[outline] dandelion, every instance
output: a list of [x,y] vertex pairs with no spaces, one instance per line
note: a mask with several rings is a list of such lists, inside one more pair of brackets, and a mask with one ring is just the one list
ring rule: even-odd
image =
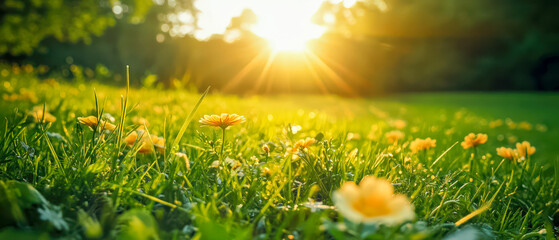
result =
[[231,114],[223,113],[220,115],[205,115],[198,121],[203,125],[211,126],[216,127],[218,127],[222,129],[222,142],[220,158],[223,159],[224,148],[225,140],[225,131],[229,126],[236,125],[242,123],[246,121],[245,117],[235,114]]
[[518,152],[516,149],[501,147],[496,149],[497,153],[497,155],[507,159],[509,159],[513,160],[518,158]]
[[385,137],[388,141],[388,142],[392,144],[392,143],[396,143],[403,138],[404,138],[404,133],[400,131],[396,130],[392,131],[385,133]]
[[411,152],[416,153],[422,150],[427,150],[431,148],[436,146],[436,140],[430,138],[422,139],[418,138],[411,142],[409,148],[413,151]]
[[466,149],[474,147],[474,148],[478,146],[487,142],[488,137],[486,134],[478,133],[479,134],[470,133],[465,137],[463,142],[461,144],[464,149]]
[[41,106],[35,106],[32,111],[28,113],[32,118],[33,116],[33,120],[38,123],[40,122],[45,123],[51,123],[56,121],[56,117],[51,114],[42,108],[45,108]]
[[333,200],[338,211],[347,219],[355,223],[373,223],[391,225],[399,224],[405,221],[412,220],[415,216],[413,208],[408,199],[404,195],[394,194],[394,190],[392,185],[388,180],[376,178],[373,176],[365,176],[357,186],[354,182],[346,182],[337,190],[333,194]]
[[532,144],[528,143],[530,142],[524,141],[521,143],[516,143],[516,148],[518,155],[518,157],[524,159],[534,154],[536,150],[536,148],[530,145]]
[[159,153],[163,153],[165,149],[165,139],[151,134],[151,140],[143,130],[139,130],[137,131],[132,131],[129,135],[125,137],[124,141],[130,146],[134,145],[137,141],[140,146],[138,153],[145,154],[152,152],[155,148]]
[[93,129],[95,129],[99,123],[100,127],[101,125],[101,128],[106,130],[113,131],[116,129],[116,126],[103,120],[100,120],[98,123],[98,120],[96,116],[90,116],[86,117],[78,117],[78,121],[82,124],[86,125]]

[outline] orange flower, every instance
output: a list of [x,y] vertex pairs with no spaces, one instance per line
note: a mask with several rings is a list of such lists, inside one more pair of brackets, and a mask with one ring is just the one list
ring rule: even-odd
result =
[[220,115],[204,115],[204,117],[199,120],[201,124],[210,126],[219,127],[223,129],[224,129],[230,126],[235,125],[242,123],[246,121],[245,117],[235,114],[231,114],[223,113]]
[[139,125],[137,129],[141,130],[145,130],[145,127],[149,127],[150,124],[149,123],[147,119],[141,117],[137,117],[137,116],[132,118],[132,122],[137,125]]
[[398,140],[402,139],[404,137],[404,133],[400,131],[396,130],[392,131],[385,133],[385,137],[386,137],[389,143],[394,143],[398,142]]
[[290,153],[291,154],[293,159],[297,159],[298,158],[297,153],[299,153],[301,149],[305,152],[308,150],[308,146],[309,147],[317,141],[313,138],[307,137],[306,139],[302,139],[294,143],[292,147],[287,149],[287,151],[286,155],[287,157]]
[[436,140],[430,138],[422,139],[421,139],[418,138],[411,142],[409,148],[413,151],[411,152],[416,153],[422,150],[427,150],[431,148],[436,146]]
[[[78,117],[78,121],[82,124],[86,125],[93,129],[95,129],[98,124],[98,120],[96,116],[90,116],[86,117]],[[116,129],[116,126],[103,120],[100,120],[99,123],[102,128],[106,130],[113,131]]]
[[33,117],[33,119],[36,123],[37,121],[37,123],[42,121],[43,123],[50,122],[54,122],[56,121],[56,117],[55,117],[47,111],[43,112],[43,107],[41,106],[36,106],[38,107],[34,107],[32,111],[28,113]]
[[353,222],[358,223],[374,223],[390,225],[398,224],[413,219],[415,215],[413,208],[408,199],[404,195],[394,194],[394,190],[392,185],[388,180],[376,178],[373,176],[365,176],[357,186],[354,182],[346,182],[337,190],[333,194],[333,200],[337,209],[344,217]]
[[467,149],[472,147],[476,147],[487,142],[488,137],[486,134],[478,133],[477,135],[473,133],[470,133],[465,137],[463,142],[461,144],[464,149]]
[[392,126],[398,129],[402,129],[406,127],[407,125],[406,121],[402,120],[395,120],[391,122],[391,126]]
[[497,155],[501,156],[501,157],[513,160],[518,158],[518,151],[515,149],[508,148],[502,147],[496,149],[497,153]]
[[[136,142],[141,145],[138,151],[138,152],[144,154],[149,153],[153,151],[155,146],[156,150],[160,153],[163,153],[165,149],[165,139],[154,135],[151,135],[151,140],[148,136],[147,138],[147,133],[143,133],[145,132],[141,130],[137,130],[139,131],[134,131],[127,136],[126,136],[124,140],[127,144],[127,145],[131,146]],[[140,138],[138,141],[138,134],[140,134]]]
[[516,143],[516,149],[518,153],[518,157],[521,158],[525,158],[530,156],[534,154],[536,150],[536,148],[530,145],[532,144],[528,143],[530,142],[524,141],[521,143]]

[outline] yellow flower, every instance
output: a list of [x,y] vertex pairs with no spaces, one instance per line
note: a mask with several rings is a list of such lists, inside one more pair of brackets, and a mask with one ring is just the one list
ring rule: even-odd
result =
[[490,128],[494,128],[499,127],[503,125],[503,121],[500,119],[492,121],[489,122],[489,126]]
[[[132,146],[137,141],[140,145],[140,149],[139,147],[138,153],[146,154],[147,153],[151,153],[155,146],[156,150],[160,153],[163,153],[165,149],[165,139],[161,137],[158,137],[152,134],[150,139],[148,136],[148,134],[141,130],[137,130],[139,131],[134,131],[129,134],[129,135],[125,137],[124,141],[128,144],[126,145]],[[140,139],[138,141],[138,134],[140,135]]]
[[521,143],[516,143],[516,149],[520,158],[525,158],[534,154],[536,150],[536,148],[530,145],[532,144],[528,143],[530,142],[524,141]]
[[501,156],[501,157],[513,160],[518,158],[518,151],[515,149],[508,148],[502,147],[496,149],[497,153],[497,155]]
[[532,125],[528,122],[524,121],[522,122],[520,122],[517,126],[518,129],[526,130],[530,130],[532,129]]
[[333,200],[338,211],[347,219],[355,223],[373,223],[391,225],[398,224],[413,219],[415,215],[413,208],[408,199],[404,195],[394,194],[394,190],[392,184],[388,181],[384,179],[379,179],[372,176],[365,176],[357,186],[354,182],[346,182],[337,190],[333,194]]
[[[93,129],[95,129],[98,124],[98,121],[96,116],[89,116],[87,117],[78,117],[78,121],[82,124],[86,125],[92,128]],[[100,120],[99,123],[102,128],[110,131],[114,131],[116,128],[116,126],[103,120]]]
[[231,114],[223,113],[220,115],[204,115],[204,117],[199,120],[201,124],[210,126],[219,127],[223,129],[224,129],[230,126],[235,125],[242,123],[246,121],[245,117],[235,114]]
[[400,131],[396,130],[392,131],[385,133],[385,137],[386,137],[389,143],[394,143],[398,142],[398,140],[402,139],[404,137],[404,133]]
[[308,151],[308,147],[309,147],[317,141],[313,138],[307,137],[306,139],[302,139],[294,143],[292,147],[287,149],[286,156],[290,155],[291,154],[292,155],[292,159],[297,159],[298,157],[297,153],[299,153],[301,149],[305,152]]
[[390,123],[390,125],[398,129],[402,129],[406,127],[407,125],[406,121],[398,119],[399,120],[395,120]]
[[476,147],[487,142],[488,137],[486,134],[478,133],[477,135],[473,133],[470,133],[465,137],[463,142],[461,144],[464,149],[467,149],[472,147]]
[[42,121],[43,123],[50,122],[54,122],[56,121],[56,117],[55,117],[47,111],[43,112],[43,107],[41,106],[36,106],[38,107],[34,107],[32,111],[28,113],[33,117],[33,118],[35,122],[40,122]]
[[430,138],[422,139],[421,139],[418,138],[411,142],[409,148],[413,151],[411,152],[416,153],[422,150],[427,150],[431,148],[436,146],[436,140]]
[[137,129],[141,130],[145,130],[145,127],[149,127],[150,124],[149,123],[147,119],[141,117],[137,117],[137,116],[132,118],[132,122],[137,125],[139,125]]

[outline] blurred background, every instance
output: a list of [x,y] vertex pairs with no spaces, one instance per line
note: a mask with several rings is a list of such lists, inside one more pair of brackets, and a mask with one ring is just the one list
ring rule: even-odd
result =
[[559,10],[559,3],[553,0],[528,1],[524,0],[427,0],[417,1],[395,0],[239,0],[2,0],[0,4],[0,59],[3,75],[35,68],[44,79],[55,78],[67,81],[96,81],[123,86],[125,65],[131,66],[131,85],[153,88],[181,88],[195,91],[211,85],[214,91],[241,95],[262,94],[310,93],[316,94],[331,93],[346,96],[372,96],[403,92],[432,91],[559,91],[559,21],[555,18]]

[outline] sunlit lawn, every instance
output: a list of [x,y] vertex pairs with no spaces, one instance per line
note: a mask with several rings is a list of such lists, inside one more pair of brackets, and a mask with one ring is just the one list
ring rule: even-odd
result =
[[[20,238],[25,235],[46,234],[52,237],[119,238],[137,239],[141,238],[264,239],[333,239],[363,238],[378,239],[437,239],[450,236],[463,237],[478,234],[482,238],[552,239],[558,225],[551,217],[558,219],[559,193],[556,180],[559,176],[559,123],[559,94],[501,93],[444,93],[406,94],[375,99],[343,98],[332,96],[268,96],[241,97],[210,94],[204,98],[185,131],[176,150],[172,147],[183,124],[201,95],[178,90],[131,89],[128,96],[128,108],[123,137],[138,127],[138,118],[144,118],[150,135],[163,137],[165,149],[139,153],[138,140],[130,147],[123,141],[117,146],[119,131],[92,131],[88,126],[78,123],[77,118],[100,114],[107,122],[118,126],[121,119],[121,97],[126,95],[126,89],[94,84],[67,84],[54,81],[38,82],[32,77],[10,76],[3,79],[0,91],[5,98],[1,101],[0,180],[1,238]],[[367,175],[388,179],[397,193],[406,196],[414,207],[415,219],[388,226],[355,223],[333,206],[332,193],[347,181],[359,181]],[[247,122],[226,129],[224,152],[221,157],[222,129],[202,125],[197,121],[205,114],[236,113],[245,117]],[[510,147],[527,140],[537,151],[529,158],[519,162],[497,156],[496,147]],[[57,119],[49,124],[34,123],[29,113],[35,106],[44,107]],[[468,133],[488,134],[487,143],[465,150],[460,144]],[[409,148],[413,139],[436,139],[436,147],[414,153]],[[289,150],[300,139],[315,138],[316,142],[293,156]],[[399,130],[404,136],[392,144],[387,137]],[[185,153],[186,159],[176,156],[175,152]],[[33,186],[44,198],[26,186]],[[474,171],[468,166],[473,161]]]

